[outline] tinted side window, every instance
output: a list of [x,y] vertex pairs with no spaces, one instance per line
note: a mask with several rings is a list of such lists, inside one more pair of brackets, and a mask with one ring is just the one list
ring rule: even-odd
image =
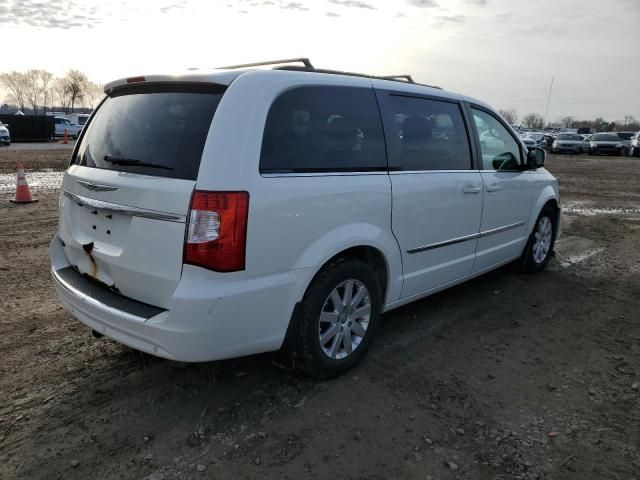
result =
[[493,116],[483,111],[472,109],[473,118],[479,137],[482,160],[482,170],[518,170],[520,166],[521,153],[519,144],[503,125]]
[[368,88],[311,86],[292,89],[279,96],[271,106],[267,117],[261,151],[260,172],[306,172],[383,170],[387,168],[385,145],[380,115],[373,90]]
[[400,157],[401,170],[465,170],[471,168],[471,156],[468,137],[459,105],[454,103],[422,98],[390,95],[385,114],[393,117],[388,119],[392,132],[392,141],[400,145],[395,150]]

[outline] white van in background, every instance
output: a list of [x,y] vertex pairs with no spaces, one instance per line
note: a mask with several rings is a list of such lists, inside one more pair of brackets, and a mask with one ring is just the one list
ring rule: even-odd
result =
[[89,114],[81,113],[72,113],[66,115],[66,118],[71,122],[78,126],[82,129],[86,123],[90,115]]
[[66,129],[67,136],[73,139],[77,139],[82,129],[82,127],[72,122],[65,117],[55,116],[54,121],[55,128],[54,135],[56,137],[63,137]]

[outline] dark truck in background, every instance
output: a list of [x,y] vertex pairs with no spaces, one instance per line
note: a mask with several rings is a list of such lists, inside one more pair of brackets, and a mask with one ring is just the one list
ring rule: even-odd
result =
[[38,115],[22,115],[0,114],[0,121],[9,129],[11,137],[11,141],[15,142],[26,141],[48,141],[53,137],[55,130],[54,117]]

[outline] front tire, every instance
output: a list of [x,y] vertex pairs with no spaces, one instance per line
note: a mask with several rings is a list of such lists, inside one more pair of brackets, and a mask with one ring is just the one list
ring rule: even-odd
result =
[[338,376],[356,365],[368,350],[379,327],[382,303],[382,294],[379,282],[373,269],[366,263],[354,258],[339,258],[328,265],[315,277],[304,296],[298,314],[297,356],[299,360],[298,367],[307,374],[315,378],[324,379]]
[[542,271],[549,262],[552,255],[557,231],[557,213],[550,205],[546,205],[542,210],[536,221],[535,227],[529,238],[523,254],[523,270],[530,273],[536,273]]

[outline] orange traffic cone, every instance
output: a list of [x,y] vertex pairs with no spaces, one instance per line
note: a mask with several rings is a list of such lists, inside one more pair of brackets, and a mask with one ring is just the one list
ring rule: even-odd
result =
[[9,200],[13,203],[17,203],[22,204],[35,202],[38,200],[33,199],[27,182],[23,164],[22,162],[18,162],[17,169],[17,182],[16,186],[15,199]]
[[64,130],[64,138],[62,144],[68,144],[68,135],[66,127]]

